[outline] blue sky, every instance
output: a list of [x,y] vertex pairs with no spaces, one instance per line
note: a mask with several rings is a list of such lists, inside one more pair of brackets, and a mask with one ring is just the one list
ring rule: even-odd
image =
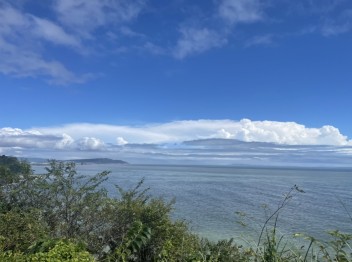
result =
[[[283,146],[332,146],[350,162],[352,130],[349,107],[352,94],[350,69],[352,65],[352,2],[347,0],[195,0],[191,1],[181,0],[162,1],[150,0],[54,0],[48,1],[0,0],[0,88],[3,97],[0,106],[0,152],[20,156],[70,157],[111,155],[123,157],[129,145],[157,145],[159,150],[145,149],[140,157],[133,154],[129,159],[140,159],[168,146],[168,155],[178,152],[173,143],[187,147],[184,141],[215,139],[233,139],[249,143],[263,142]],[[302,162],[308,160],[303,153]],[[212,151],[206,146],[204,152]]]

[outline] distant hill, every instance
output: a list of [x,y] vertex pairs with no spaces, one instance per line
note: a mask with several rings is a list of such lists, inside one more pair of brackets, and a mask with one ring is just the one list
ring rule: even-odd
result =
[[115,160],[107,158],[94,158],[90,159],[81,159],[69,160],[65,160],[65,161],[78,163],[79,164],[128,164],[127,162],[120,160]]
[[[121,160],[115,160],[107,158],[94,158],[90,159],[76,159],[70,160],[72,159],[64,160],[62,161],[69,162],[74,162],[78,164],[127,164],[129,163]],[[32,164],[37,165],[45,165],[49,162],[48,161],[47,159],[39,158],[18,158],[21,160],[25,160]]]

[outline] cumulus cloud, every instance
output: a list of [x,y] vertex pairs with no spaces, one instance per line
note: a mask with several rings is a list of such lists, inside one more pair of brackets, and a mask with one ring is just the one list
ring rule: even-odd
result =
[[15,128],[0,128],[0,151],[5,154],[11,154],[19,156],[68,159],[68,158],[107,157],[126,160],[135,163],[182,163],[231,164],[292,165],[347,166],[351,164],[352,154],[352,142],[336,128],[332,126],[325,126],[317,128],[306,127],[300,124],[292,122],[254,121],[244,119],[240,121],[226,120],[204,120],[180,121],[158,124],[152,124],[140,126],[126,126],[94,124],[73,124],[56,127],[38,128],[27,130]]
[[347,145],[351,145],[352,142],[336,128],[332,126],[325,126],[317,128],[307,127],[303,125],[293,122],[261,121],[252,121],[248,119],[244,119],[240,121],[228,120],[202,120],[180,121],[158,124],[150,124],[142,126],[126,126],[95,124],[71,124],[58,127],[40,128],[35,129],[45,134],[62,133],[69,134],[74,139],[78,139],[82,137],[94,137],[98,134],[101,139],[108,143],[116,143],[116,137],[122,137],[130,143],[150,143],[154,144],[179,142],[198,139],[219,138],[228,138],[235,139],[247,142],[266,142],[290,145],[334,145],[338,146]]
[[79,150],[102,150],[105,146],[104,142],[101,140],[97,138],[93,137],[84,137],[78,141],[77,142],[77,143]]
[[40,132],[36,130],[27,130],[27,131],[17,128],[0,128],[0,147],[19,148],[52,148],[58,145],[64,145],[68,143],[69,137],[68,135],[58,136],[51,134],[44,135]]
[[121,145],[119,146],[124,145],[128,144],[128,142],[122,137],[118,137],[116,140],[117,145]]
[[62,135],[62,139],[55,144],[55,146],[57,149],[61,149],[70,148],[73,143],[74,143],[74,139],[70,136],[64,133]]

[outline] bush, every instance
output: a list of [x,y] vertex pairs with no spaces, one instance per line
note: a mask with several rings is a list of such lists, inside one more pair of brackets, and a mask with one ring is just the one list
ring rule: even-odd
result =
[[25,252],[34,242],[46,236],[46,230],[42,224],[38,211],[25,212],[14,210],[4,213],[0,214],[0,251],[10,251],[8,250]]
[[56,243],[56,245],[47,252],[38,252],[34,254],[26,254],[19,252],[8,251],[0,254],[0,261],[5,262],[92,262],[96,261],[93,256],[86,251],[80,249],[80,247],[70,242],[61,240]]

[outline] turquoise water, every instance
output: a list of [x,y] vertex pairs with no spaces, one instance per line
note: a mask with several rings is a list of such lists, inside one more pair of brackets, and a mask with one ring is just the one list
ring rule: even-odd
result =
[[[110,179],[104,185],[112,195],[116,192],[114,183],[126,188],[133,187],[141,178],[145,177],[145,186],[150,188],[150,193],[154,196],[161,196],[169,200],[176,198],[173,218],[188,220],[193,231],[203,236],[214,240],[234,237],[255,238],[266,217],[275,209],[283,198],[283,194],[287,193],[294,184],[306,192],[295,196],[285,208],[281,214],[278,222],[278,226],[282,234],[290,234],[298,232],[305,232],[313,236],[325,239],[327,230],[339,229],[344,232],[352,233],[352,222],[348,214],[352,214],[352,170],[312,169],[218,167],[212,166],[158,166],[136,165],[83,165],[77,166],[80,173],[88,175],[107,170],[111,171]],[[234,212],[241,211],[247,213],[246,220],[250,226],[244,227],[236,222],[240,219]],[[44,167],[37,167],[36,172],[41,172]],[[262,205],[268,205],[265,210]]]

